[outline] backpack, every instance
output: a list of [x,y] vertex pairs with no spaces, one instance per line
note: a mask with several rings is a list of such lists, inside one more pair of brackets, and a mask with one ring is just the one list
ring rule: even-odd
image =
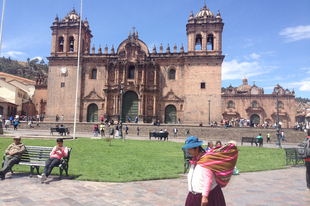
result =
[[310,138],[308,138],[302,142],[298,145],[298,150],[297,148],[300,157],[301,159],[305,159],[310,158],[310,145],[309,147],[310,142]]

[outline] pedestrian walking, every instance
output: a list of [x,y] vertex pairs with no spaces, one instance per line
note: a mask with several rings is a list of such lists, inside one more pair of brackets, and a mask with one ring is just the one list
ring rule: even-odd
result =
[[125,127],[126,136],[128,133],[128,131],[129,129],[127,125]]
[[140,131],[139,127],[137,127],[137,134],[139,137],[139,131]]
[[190,133],[190,129],[187,129],[186,133],[189,138]]
[[14,130],[17,130],[18,122],[17,118],[16,120],[15,118],[14,125]]
[[64,120],[64,115],[62,115],[61,118],[62,124]]
[[94,127],[93,132],[94,130],[94,137],[98,137],[98,133],[99,129],[97,124],[95,124]]

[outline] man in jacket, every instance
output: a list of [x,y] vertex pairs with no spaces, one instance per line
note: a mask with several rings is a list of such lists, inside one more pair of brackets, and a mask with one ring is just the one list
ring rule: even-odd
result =
[[7,155],[6,159],[4,161],[3,167],[0,171],[0,177],[3,181],[5,178],[5,174],[12,168],[14,164],[18,164],[21,159],[22,155],[25,151],[25,146],[19,141],[21,141],[21,137],[15,137],[14,139],[14,143],[11,144],[5,151],[5,152]]

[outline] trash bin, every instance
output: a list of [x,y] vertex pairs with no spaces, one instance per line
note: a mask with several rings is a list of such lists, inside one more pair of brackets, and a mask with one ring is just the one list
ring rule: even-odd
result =
[[110,135],[114,135],[114,128],[110,128]]

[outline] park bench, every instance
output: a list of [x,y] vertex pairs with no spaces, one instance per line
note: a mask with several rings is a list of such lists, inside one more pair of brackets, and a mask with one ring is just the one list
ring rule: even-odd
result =
[[[251,144],[252,147],[254,142],[255,143],[257,139],[258,138],[252,137],[242,137],[241,144],[242,146],[244,142],[252,143]],[[259,146],[263,146],[263,138],[259,138],[257,143],[259,143]]]
[[53,128],[51,127],[50,134],[53,135],[53,132],[56,132],[60,135],[65,135],[66,136],[70,134],[69,129],[67,128],[59,128],[57,127]]
[[297,149],[299,148],[283,148],[285,149],[286,157],[286,165],[287,165],[291,162],[295,165],[297,165],[299,161],[300,161],[304,162],[304,159],[301,159],[299,155],[298,151]]
[[160,139],[161,141],[163,137],[165,142],[166,138],[168,142],[168,137],[169,133],[165,133],[153,132],[149,132],[149,138],[151,141],[151,137],[158,138],[158,141]]
[[189,154],[188,150],[186,149],[181,149],[183,150],[184,158],[184,174],[185,174],[187,170],[188,170],[190,166],[190,162],[188,161],[192,160],[193,156]]
[[[25,146],[26,148],[25,152],[23,154],[20,163],[19,161],[19,165],[26,165],[30,166],[31,173],[30,176],[32,178],[34,169],[38,170],[37,171],[37,174],[39,174],[39,170],[40,166],[44,167],[45,165],[45,161],[50,158],[50,154],[53,148],[54,147],[49,147],[29,146]],[[62,158],[58,167],[59,167],[60,171],[60,175],[59,179],[61,179],[63,170],[65,170],[66,174],[67,177],[68,175],[68,170],[69,164],[68,166],[70,155],[70,151],[71,153],[72,148],[68,148],[68,156]],[[3,157],[2,168],[3,166],[6,155],[5,153]],[[11,173],[13,173],[12,169],[11,168]]]

